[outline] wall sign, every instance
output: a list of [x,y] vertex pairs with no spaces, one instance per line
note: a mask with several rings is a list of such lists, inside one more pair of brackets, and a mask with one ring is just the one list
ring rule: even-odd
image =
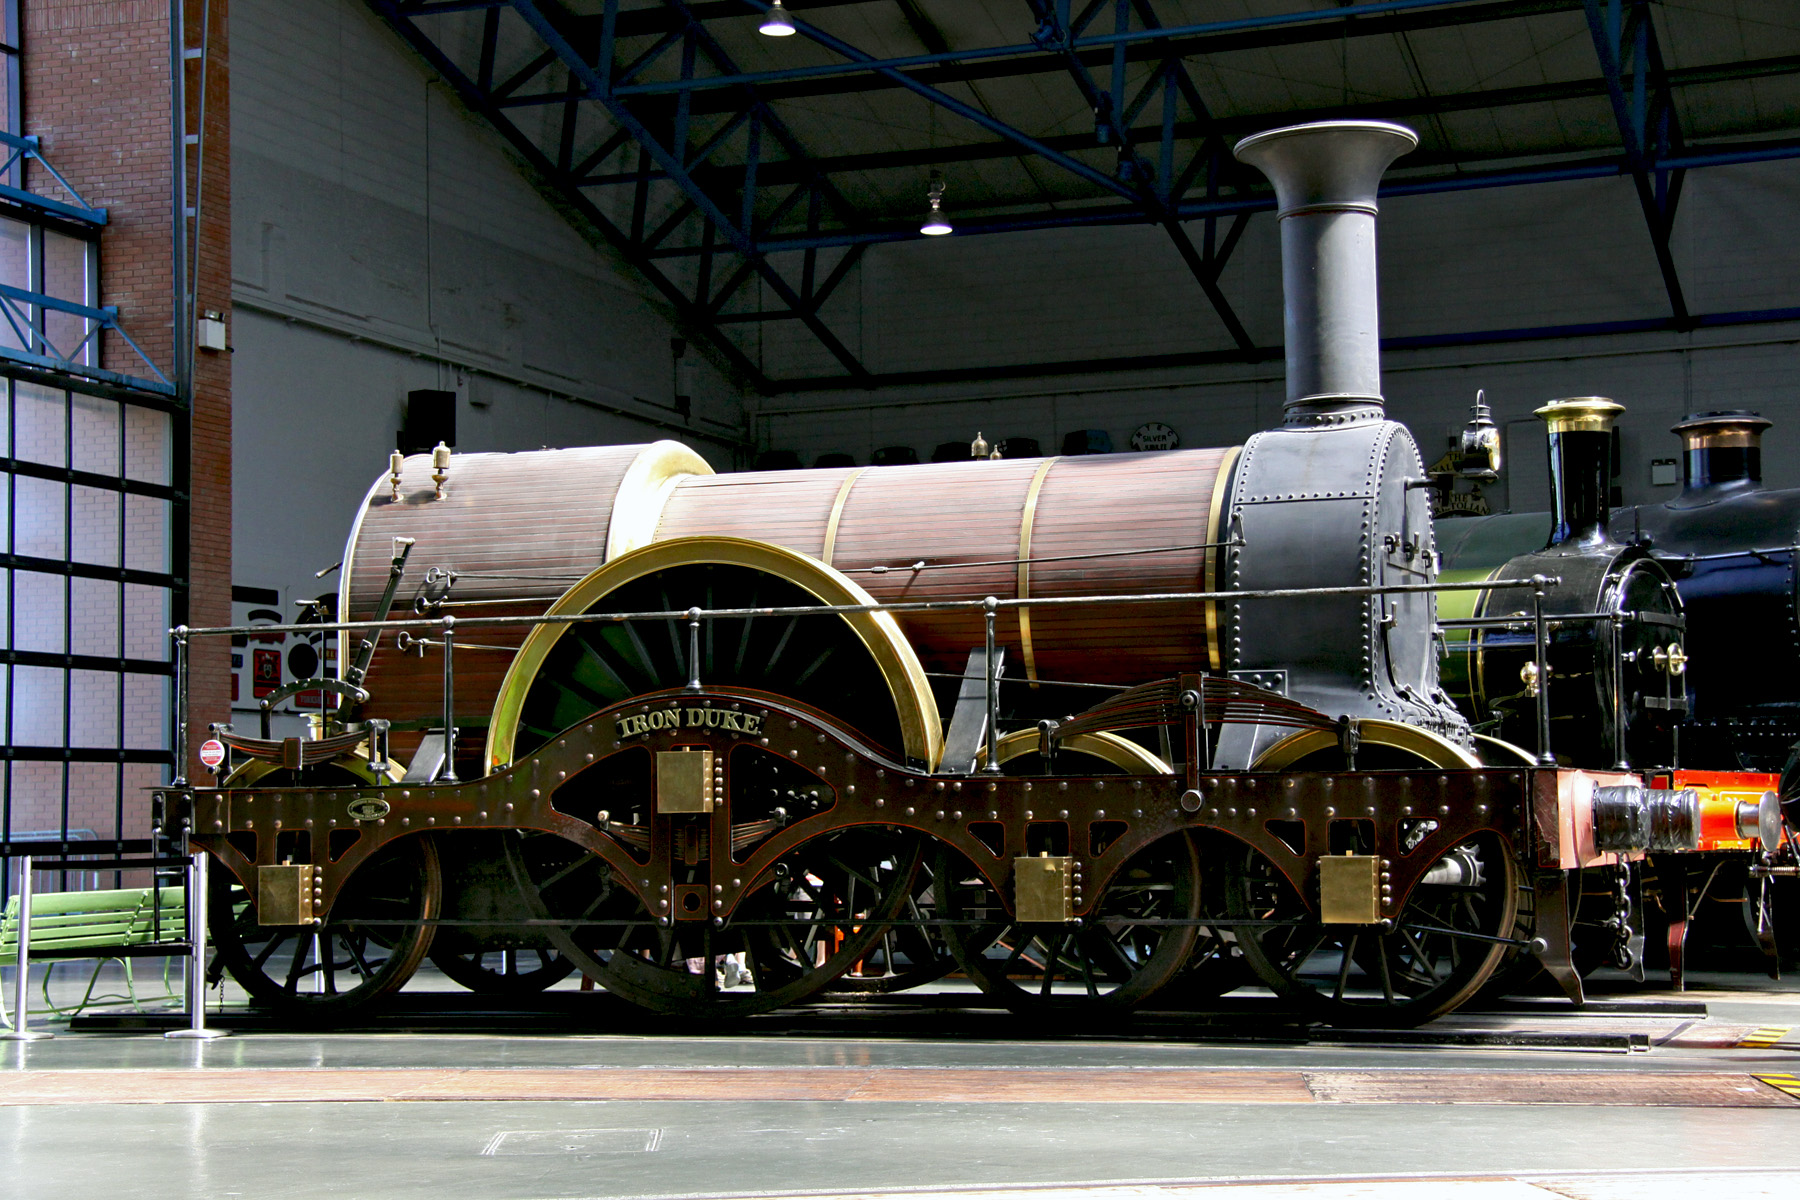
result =
[[1173,450],[1179,446],[1179,436],[1175,429],[1161,422],[1148,422],[1137,428],[1130,437],[1130,446],[1135,451],[1152,451]]

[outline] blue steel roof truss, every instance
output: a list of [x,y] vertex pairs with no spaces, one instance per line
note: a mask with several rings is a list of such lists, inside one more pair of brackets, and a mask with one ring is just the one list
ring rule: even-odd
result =
[[[1665,68],[1647,0],[1382,0],[1197,24],[1162,26],[1151,0],[1019,0],[1036,25],[1028,44],[951,48],[913,0],[894,0],[927,53],[881,58],[805,20],[805,12],[854,0],[787,0],[799,34],[832,52],[836,61],[771,71],[741,71],[706,23],[768,10],[768,0],[675,0],[627,9],[607,0],[597,15],[574,16],[554,0],[367,0],[477,112],[493,124],[578,217],[612,244],[665,296],[683,324],[708,337],[743,379],[763,392],[928,378],[979,378],[1018,374],[1018,368],[872,376],[826,322],[825,305],[869,246],[921,237],[916,222],[858,210],[833,183],[833,175],[1009,157],[1039,160],[1075,177],[1091,191],[1086,201],[957,216],[956,235],[1144,223],[1163,228],[1229,334],[1236,350],[1196,352],[1193,361],[1265,360],[1280,353],[1252,343],[1218,282],[1251,214],[1273,208],[1272,196],[1229,155],[1236,136],[1276,125],[1345,114],[1414,120],[1470,109],[1605,95],[1615,112],[1622,151],[1492,169],[1470,156],[1422,154],[1382,189],[1391,196],[1627,175],[1633,178],[1671,305],[1671,318],[1409,338],[1404,345],[1447,345],[1796,319],[1800,309],[1694,315],[1687,310],[1669,241],[1685,171],[1714,164],[1800,157],[1800,136],[1690,146],[1683,139],[1672,98],[1682,86],[1800,73],[1800,55],[1675,70]],[[1213,52],[1400,33],[1566,12],[1586,13],[1601,77],[1323,109],[1214,119],[1183,60]],[[813,157],[773,106],[783,99],[901,88],[992,135],[991,141]],[[1062,73],[1096,112],[1093,134],[1037,134],[944,92],[943,84]],[[728,330],[775,321],[799,321],[843,374],[772,380]],[[1118,152],[1110,172],[1074,156],[1100,145]],[[1149,63],[1133,90],[1127,67]],[[1198,246],[1186,224],[1203,223]]]

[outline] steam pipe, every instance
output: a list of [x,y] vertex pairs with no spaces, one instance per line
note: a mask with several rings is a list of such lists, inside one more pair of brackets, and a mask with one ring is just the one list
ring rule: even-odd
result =
[[1275,187],[1282,246],[1288,425],[1309,425],[1333,414],[1381,415],[1377,265],[1375,237],[1376,197],[1380,178],[1392,161],[1416,147],[1418,136],[1405,126],[1377,121],[1326,121],[1265,131],[1238,142],[1234,156],[1264,173]]

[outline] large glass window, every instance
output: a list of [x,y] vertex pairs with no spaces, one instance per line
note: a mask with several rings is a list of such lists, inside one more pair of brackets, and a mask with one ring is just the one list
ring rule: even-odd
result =
[[171,671],[166,632],[178,601],[171,535],[181,500],[174,484],[175,419],[161,401],[119,390],[97,395],[34,377],[0,378],[5,420],[0,433],[5,551],[0,577],[0,657],[5,667],[0,699],[6,757],[0,771],[0,841],[113,841],[148,837],[148,788],[163,782],[173,761],[168,746]]

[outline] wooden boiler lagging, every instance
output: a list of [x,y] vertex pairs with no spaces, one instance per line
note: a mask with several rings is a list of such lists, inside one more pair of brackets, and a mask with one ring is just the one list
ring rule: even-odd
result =
[[[456,573],[441,613],[459,617],[540,614],[565,590],[609,558],[650,542],[660,510],[676,478],[712,470],[702,458],[676,442],[645,445],[592,447],[505,454],[454,455],[439,499],[433,481],[431,455],[410,456],[403,466],[397,501],[385,474],[371,487],[351,531],[341,571],[339,610],[349,620],[370,619],[386,584],[395,536],[415,539],[392,617],[411,617],[431,571]],[[424,729],[442,725],[442,652],[402,653],[391,634],[379,642],[367,680],[372,696],[362,715],[394,721],[393,749],[400,762],[408,761]],[[459,633],[456,677],[458,726],[468,735],[484,724],[513,654],[530,627],[470,628]],[[361,634],[341,635],[338,662],[348,665]],[[466,738],[465,748],[478,751],[480,737]]]
[[[339,607],[351,620],[370,617],[385,585],[394,536],[416,539],[394,614],[408,616],[431,571],[457,573],[443,612],[460,617],[540,613],[570,585],[612,557],[651,542],[702,534],[763,539],[827,562],[883,601],[1141,594],[1214,589],[1235,448],[1039,459],[716,475],[690,450],[666,443],[453,457],[441,500],[435,495],[429,455],[406,460],[397,502],[384,475],[369,492],[347,547]],[[1215,606],[1195,603],[1006,612],[998,628],[1013,673],[1051,681],[1128,683],[1221,665]],[[441,652],[405,654],[390,636],[379,644],[367,682],[373,696],[363,715],[395,721],[395,753],[405,762],[423,730],[441,724]],[[458,725],[471,734],[490,711],[512,654],[528,630],[477,628],[460,631],[456,673]],[[927,670],[959,672],[984,633],[978,612],[905,614],[900,623]],[[339,662],[351,662],[355,642],[346,638]]]
[[[678,480],[664,508],[655,539],[722,534],[771,541],[823,560],[885,602],[1201,591],[1214,582],[1219,523],[1236,448],[1154,453],[698,476]],[[1009,651],[1009,671],[1050,681],[1129,683],[1219,665],[1213,605],[1134,605],[1004,612],[996,632]],[[982,615],[972,611],[896,614],[926,670],[960,672],[971,649],[983,643]]]

